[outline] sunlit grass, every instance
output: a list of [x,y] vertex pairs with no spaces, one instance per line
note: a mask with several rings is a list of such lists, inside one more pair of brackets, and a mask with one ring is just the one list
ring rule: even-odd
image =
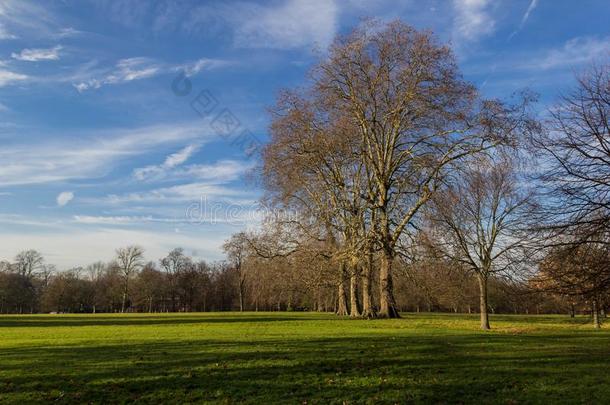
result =
[[41,401],[112,403],[140,400],[163,403],[174,402],[324,403],[363,402],[486,402],[509,403],[610,402],[610,329],[593,330],[588,319],[563,316],[492,316],[492,332],[479,331],[477,316],[432,314],[407,314],[400,320],[362,320],[338,319],[333,315],[309,313],[215,313],[211,314],[63,315],[0,316],[0,402],[23,403]]

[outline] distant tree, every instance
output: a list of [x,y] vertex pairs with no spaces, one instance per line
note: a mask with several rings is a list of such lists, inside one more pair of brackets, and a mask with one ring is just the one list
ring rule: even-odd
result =
[[121,307],[121,313],[125,312],[129,288],[129,281],[133,276],[142,266],[144,250],[138,246],[133,245],[123,248],[116,249],[116,259],[117,266],[121,273],[123,285]]
[[87,266],[86,271],[89,280],[91,284],[92,302],[92,312],[96,313],[99,306],[101,302],[103,293],[102,290],[102,280],[104,276],[107,266],[103,262],[99,261]]
[[535,286],[543,291],[550,292],[574,298],[580,298],[585,300],[590,304],[594,328],[599,328],[601,324],[600,312],[605,306],[605,300],[610,290],[610,244],[586,243],[579,241],[579,243],[567,243],[561,246],[556,246],[551,249],[548,254],[540,264],[538,274],[534,281]]
[[240,311],[244,311],[245,290],[246,282],[245,260],[248,254],[249,248],[249,242],[245,232],[239,232],[239,233],[232,235],[231,238],[224,243],[223,248],[231,265],[236,273],[238,295],[239,299],[239,305]]
[[35,250],[26,250],[26,251],[19,252],[15,258],[15,266],[17,273],[26,277],[30,277],[43,267],[44,261],[42,254]]
[[167,274],[169,285],[169,292],[171,303],[171,307],[172,311],[176,311],[179,297],[178,296],[178,284],[181,273],[185,272],[192,266],[192,262],[191,258],[185,255],[183,248],[176,248],[168,253],[168,255],[160,260],[160,264]]
[[167,280],[166,275],[156,269],[153,262],[148,262],[139,273],[137,279],[135,280],[136,290],[134,294],[138,303],[148,312],[153,312],[155,305],[159,303],[162,296],[166,288]]

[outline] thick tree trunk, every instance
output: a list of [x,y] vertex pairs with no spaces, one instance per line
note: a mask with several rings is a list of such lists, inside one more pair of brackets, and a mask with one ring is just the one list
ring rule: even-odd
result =
[[593,300],[592,301],[592,307],[593,325],[595,329],[599,329],[601,326],[599,315],[598,303],[596,299]]
[[379,282],[380,280],[380,306],[379,317],[384,318],[401,318],[397,309],[393,293],[393,288],[392,273],[394,257],[392,252],[388,249],[386,249],[381,258],[380,275]]
[[488,313],[488,302],[487,281],[487,277],[481,274],[478,276],[480,295],[480,323],[481,329],[486,330],[490,329]]
[[372,282],[373,262],[373,258],[372,253],[368,253],[367,262],[363,268],[362,277],[362,290],[363,295],[362,302],[363,306],[362,311],[362,316],[369,319],[376,318],[377,314],[376,313],[373,305]]
[[344,263],[341,263],[340,268],[339,274],[338,293],[337,311],[336,312],[337,315],[344,316],[348,315],[347,301],[347,297],[345,287],[346,274],[345,267]]
[[359,305],[358,298],[358,276],[359,276],[356,266],[351,270],[350,277],[350,317],[360,317]]
[[570,317],[573,318],[575,317],[575,305],[572,303],[570,306]]

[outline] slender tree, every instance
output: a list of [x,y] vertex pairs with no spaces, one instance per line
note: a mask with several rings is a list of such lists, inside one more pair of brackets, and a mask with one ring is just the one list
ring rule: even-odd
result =
[[456,175],[452,184],[441,193],[437,194],[429,212],[433,225],[438,229],[430,241],[450,259],[466,267],[476,274],[479,286],[481,328],[486,330],[490,328],[488,316],[488,280],[494,274],[512,275],[526,267],[527,247],[531,246],[532,235],[529,231],[531,218],[536,206],[533,189],[520,182],[516,170],[514,158],[505,155],[493,159],[481,157],[469,163],[467,168]]
[[132,245],[124,248],[120,248],[116,250],[116,262],[119,270],[120,270],[122,278],[122,290],[121,309],[121,313],[125,313],[130,280],[141,267],[143,263],[143,256],[144,250],[138,246]]

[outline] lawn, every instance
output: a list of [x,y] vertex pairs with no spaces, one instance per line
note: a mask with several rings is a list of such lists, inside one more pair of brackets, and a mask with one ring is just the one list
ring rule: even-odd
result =
[[492,316],[492,332],[479,332],[477,316],[436,314],[405,314],[403,320],[343,320],[328,314],[302,313],[211,313],[207,314],[61,315],[1,316],[0,321],[0,403],[58,402],[63,403],[121,403],[139,400],[157,403],[193,402],[234,403],[403,403],[407,402],[520,403],[610,403],[610,328],[594,331],[585,317],[571,319],[566,316]]

